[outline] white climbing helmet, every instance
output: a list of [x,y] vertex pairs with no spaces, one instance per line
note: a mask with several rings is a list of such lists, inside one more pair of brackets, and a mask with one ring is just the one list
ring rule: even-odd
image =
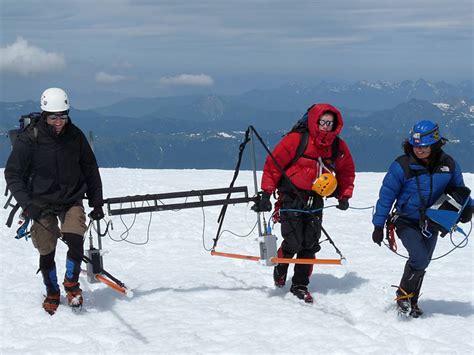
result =
[[61,112],[69,110],[70,106],[68,97],[65,91],[59,88],[49,88],[42,93],[40,101],[41,105],[41,110],[49,112]]

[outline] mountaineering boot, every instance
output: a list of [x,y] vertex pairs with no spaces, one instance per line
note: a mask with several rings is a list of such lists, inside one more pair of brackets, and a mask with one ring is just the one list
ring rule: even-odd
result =
[[53,267],[49,269],[42,268],[40,269],[43,279],[43,283],[45,284],[46,288],[47,295],[46,295],[42,305],[43,309],[51,315],[55,313],[59,305],[60,301],[60,293],[59,286],[57,282],[57,278],[56,269],[54,262],[53,263]]
[[[284,287],[286,283],[286,280],[289,264],[278,264],[274,267],[273,274],[274,285],[278,288]],[[294,255],[291,253],[285,252],[282,247],[281,245],[277,252],[277,257],[280,258],[292,258]]]
[[425,273],[424,271],[423,273],[419,279],[414,295],[411,299],[411,310],[410,314],[413,318],[417,318],[423,315],[423,311],[418,305],[418,299],[420,295],[420,292]]
[[274,284],[277,288],[281,288],[285,286],[287,274],[286,272],[282,273],[279,269],[278,265],[274,267],[273,274]]
[[68,305],[71,307],[76,308],[81,308],[83,303],[82,291],[80,287],[80,283],[78,282],[68,281],[66,277],[63,283],[63,285],[66,292],[66,296],[68,301]]
[[423,311],[421,308],[419,308],[418,304],[414,304],[412,303],[411,307],[410,316],[414,318],[418,318],[423,315],[424,312]]
[[82,292],[79,282],[78,282],[80,270],[80,263],[68,256],[66,260],[66,271],[64,280],[63,285],[65,289],[68,302],[68,305],[74,308],[81,307],[83,303]]
[[423,314],[422,310],[418,306],[418,299],[425,271],[423,270],[413,270],[407,262],[405,266],[403,275],[397,290],[396,295],[397,308],[399,316],[412,316],[413,318],[417,318]]
[[46,295],[44,300],[42,306],[45,311],[51,315],[54,315],[57,310],[58,307],[60,302],[60,292],[56,292],[58,293],[49,293]]
[[300,299],[304,300],[305,303],[313,303],[313,298],[310,292],[308,291],[307,286],[301,285],[292,285],[290,289],[290,292]]
[[405,316],[405,317],[409,315],[411,311],[411,304],[410,300],[413,295],[412,293],[408,293],[403,289],[400,286],[396,292],[396,299],[398,315],[401,316]]

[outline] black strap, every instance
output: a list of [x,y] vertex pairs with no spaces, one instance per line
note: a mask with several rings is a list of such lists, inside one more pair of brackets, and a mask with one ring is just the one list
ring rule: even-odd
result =
[[[309,139],[309,130],[307,129],[298,133],[300,133],[300,141],[296,151],[295,155],[292,159],[284,168],[285,171],[294,164],[295,164],[298,159],[302,157],[305,157],[309,159],[317,160],[317,158],[310,157],[305,155],[304,153],[306,149]],[[324,159],[325,164],[329,165],[330,167],[334,169],[336,160],[338,158],[339,154],[340,139],[339,136],[336,136],[332,143],[331,150],[331,157],[329,162],[328,159]]]
[[[14,207],[13,203],[12,205],[11,202],[12,198],[13,200],[13,194],[10,194],[8,197],[6,202],[4,206],[4,209],[7,209],[9,207]],[[6,197],[7,195],[8,189],[7,188],[5,195]]]
[[[240,171],[240,167],[242,159],[246,144],[250,141],[250,128],[248,128],[245,134],[244,140],[239,146],[239,154],[237,163],[234,171],[234,175],[229,187],[233,187],[236,180]],[[217,244],[219,237],[223,224],[228,205],[224,204],[219,215],[218,220],[217,220],[219,224],[218,228],[212,249],[214,250]],[[231,193],[229,192],[226,199],[230,199]]]
[[284,168],[285,171],[294,164],[295,164],[298,159],[303,156],[307,146],[309,138],[309,130],[305,129],[307,130],[302,131],[300,135],[300,141],[296,151],[295,155],[292,159]]
[[419,195],[420,203],[419,211],[420,215],[420,227],[424,229],[426,218],[426,210],[428,206],[427,205],[431,199],[432,191],[432,183],[433,183],[431,174],[428,174],[430,179],[430,185],[429,192],[428,203],[427,203],[422,194],[419,179],[420,172],[414,172],[415,177],[417,186],[417,190]]
[[17,203],[13,208],[8,217],[6,224],[6,226],[10,228],[13,222],[14,217],[20,207],[21,206]]
[[333,167],[334,169],[336,160],[338,158],[339,154],[340,139],[339,136],[336,136],[332,144],[332,150],[331,161],[330,165],[334,166]]

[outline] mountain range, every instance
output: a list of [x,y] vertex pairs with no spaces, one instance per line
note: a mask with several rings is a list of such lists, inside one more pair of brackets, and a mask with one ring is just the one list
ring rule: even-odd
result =
[[[385,171],[393,159],[401,153],[401,141],[406,138],[411,127],[419,119],[429,119],[439,123],[442,135],[451,140],[445,149],[458,160],[464,171],[474,171],[474,165],[470,156],[473,143],[474,105],[473,81],[465,81],[457,85],[443,83],[432,83],[421,79],[417,81],[404,81],[398,84],[382,82],[373,83],[333,84],[322,82],[313,87],[307,87],[295,84],[288,84],[276,89],[251,91],[238,95],[202,95],[148,98],[130,98],[109,106],[86,110],[71,109],[71,119],[86,133],[92,130],[94,137],[94,145],[100,166],[107,167],[176,168],[202,168],[233,169],[237,160],[238,148],[247,127],[252,124],[265,140],[271,149],[312,104],[316,102],[329,102],[342,110],[345,123],[341,136],[349,145],[355,159],[358,171]],[[38,110],[39,103],[31,101],[11,103],[0,102],[0,132],[5,132],[17,123],[19,115]],[[10,149],[8,139],[0,139],[0,166],[4,165]],[[261,167],[266,154],[264,150],[257,147],[257,164]],[[251,168],[251,159],[248,155],[243,161],[243,168]]]

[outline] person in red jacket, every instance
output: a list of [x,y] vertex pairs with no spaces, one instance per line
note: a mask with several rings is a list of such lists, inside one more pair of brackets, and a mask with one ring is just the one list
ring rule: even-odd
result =
[[[315,253],[320,250],[319,240],[321,232],[323,197],[312,190],[314,182],[324,173],[329,172],[337,178],[337,190],[330,196],[338,198],[338,209],[345,210],[349,208],[349,200],[352,196],[355,176],[355,166],[348,146],[341,138],[337,137],[343,127],[343,120],[340,111],[335,107],[329,104],[315,104],[308,111],[308,119],[307,124],[309,133],[308,142],[302,155],[294,161],[302,135],[300,132],[291,132],[283,137],[271,153],[280,167],[269,155],[266,159],[261,182],[262,196],[253,208],[258,212],[271,211],[272,207],[270,200],[271,194],[277,189],[281,206],[280,218],[283,241],[278,251],[278,257],[288,258],[315,259]],[[295,264],[294,273],[290,290],[294,295],[308,303],[312,303],[312,297],[307,288],[312,271],[312,265],[300,264]],[[281,287],[285,286],[289,264],[278,264],[274,269],[273,277],[276,286]],[[335,160],[333,152],[335,139],[339,140]],[[292,184],[282,177],[282,167]],[[300,212],[305,209],[315,211],[310,213]]]

